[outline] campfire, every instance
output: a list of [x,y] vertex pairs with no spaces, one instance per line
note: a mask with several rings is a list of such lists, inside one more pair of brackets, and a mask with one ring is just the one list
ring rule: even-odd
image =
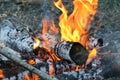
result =
[[[0,33],[0,43],[1,41],[0,50],[1,65],[0,72],[0,78],[4,78],[4,80],[10,79],[11,80],[17,79],[20,80],[39,80],[43,79],[52,80],[57,79],[54,77],[65,72],[79,72],[84,74],[86,72],[84,72],[91,63],[92,67],[90,71],[89,69],[89,73],[92,74],[93,73],[90,73],[91,70],[97,70],[96,67],[100,66],[100,61],[98,56],[97,58],[97,52],[103,45],[103,40],[100,38],[95,38],[90,35],[91,31],[91,23],[94,19],[94,17],[97,11],[98,4],[98,0],[73,0],[74,9],[73,9],[72,13],[68,15],[68,11],[65,7],[61,0],[56,0],[58,1],[53,1],[54,6],[61,11],[61,14],[59,18],[59,27],[56,26],[54,19],[52,19],[47,15],[46,14],[42,20],[42,32],[38,33],[39,34],[32,35],[30,34],[30,30],[26,30],[19,27],[21,26],[15,27],[14,28],[15,25],[11,23],[15,21],[10,19],[1,21],[0,28],[1,28]],[[94,76],[95,80],[97,80],[97,77],[101,79],[101,76]],[[58,35],[60,35],[60,39],[56,39]],[[15,68],[16,69],[16,73],[12,72]],[[11,73],[7,73],[7,70],[11,71]],[[99,68],[98,71],[99,72],[101,68]],[[8,69],[11,68],[11,70]]]

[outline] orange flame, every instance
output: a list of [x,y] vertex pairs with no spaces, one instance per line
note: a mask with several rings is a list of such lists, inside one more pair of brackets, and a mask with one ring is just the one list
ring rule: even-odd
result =
[[90,52],[88,58],[86,62],[86,65],[90,63],[92,60],[92,59],[96,57],[97,49],[95,48],[91,51]]
[[52,21],[46,20],[48,19],[44,19],[42,20],[43,26],[42,34],[43,42],[44,42],[42,46],[47,49],[50,50],[51,45],[54,43],[54,44],[56,43],[51,41],[55,41],[55,36],[58,32],[58,29],[56,28],[53,20]]
[[43,26],[42,35],[41,35],[43,39],[43,43],[44,42],[42,46],[47,49],[50,53],[51,57],[55,60],[61,60],[54,54],[55,53],[51,51],[51,48],[53,44],[53,48],[57,42],[55,37],[58,32],[58,28],[56,28],[53,20],[52,21],[46,20],[48,19],[44,19],[42,20]]
[[[68,17],[68,12],[62,3],[62,0],[58,0],[57,2],[54,2],[54,5],[59,9],[63,12],[62,13],[59,19],[59,22],[61,37],[62,42],[63,40],[67,41],[78,42],[82,44],[83,46],[87,48],[88,38],[89,37],[90,23],[91,23],[93,19],[95,14],[96,14],[96,9],[98,4],[98,0],[75,0],[73,1],[74,9],[72,13]],[[51,20],[44,19],[42,20],[43,26],[42,34],[39,34],[40,37],[41,35],[43,40],[42,47],[43,47],[47,49],[49,51],[52,58],[52,59],[57,60],[61,60],[51,51],[51,47],[53,44],[57,44],[54,42],[56,42],[55,40],[55,36],[58,32],[58,30],[55,26],[54,22],[55,21]],[[89,64],[92,59],[96,57],[97,50],[94,48],[90,53],[88,57],[88,59],[86,63],[87,64]],[[38,80],[38,76],[34,74],[31,78],[27,73],[25,76],[25,80]],[[54,75],[54,70],[53,68],[54,64],[51,64],[49,70],[49,75],[52,76]],[[41,41],[36,38],[34,38],[35,42],[36,42],[33,47],[35,49],[39,46],[40,42]],[[34,60],[33,61],[32,59],[27,62],[32,65],[32,64],[36,64]],[[78,65],[77,67],[76,65],[76,69],[74,70],[78,71],[80,70]]]
[[30,59],[29,58],[28,63],[32,65],[36,64],[36,61],[34,59]]
[[60,20],[59,24],[61,31],[60,31],[62,36],[61,39],[62,40],[77,42],[79,42],[83,45],[85,46],[88,40],[87,40],[88,38],[90,26],[91,21],[92,21],[94,16],[96,12],[96,11],[98,0],[75,0],[73,1],[74,7],[74,9],[71,15],[68,16],[67,14],[68,12],[62,3],[62,0],[58,0],[57,2],[54,2],[55,6],[62,11],[62,14],[59,19]]
[[[78,42],[82,44],[83,46],[87,48],[88,38],[89,37],[90,23],[91,23],[93,19],[95,14],[96,14],[96,9],[98,5],[98,0],[74,0],[73,2],[74,8],[73,12],[69,15],[67,14],[68,12],[65,7],[62,3],[62,0],[58,0],[56,3],[54,0],[54,5],[59,9],[63,12],[62,13],[60,17],[59,18],[59,22],[61,37],[61,41],[65,40],[66,41]],[[47,49],[49,50],[47,51],[51,51],[51,47],[53,44],[57,44],[55,42],[55,36],[58,32],[58,28],[55,27],[54,21],[46,18],[45,17],[42,21],[43,25],[42,28],[43,26],[42,34],[41,34],[38,36],[42,36],[43,41],[42,46],[43,47]],[[56,55],[51,53],[51,55],[55,60],[57,60],[55,59],[60,60]],[[51,35],[53,36],[54,34],[54,37],[51,37]]]
[[33,76],[31,77],[27,74],[25,74],[24,77],[25,80],[39,80],[39,76],[35,74],[31,75]]
[[[56,3],[54,0],[54,5],[59,9],[62,11],[62,15],[59,18],[59,23],[61,35],[61,40],[76,42],[79,42],[80,43],[87,48],[88,38],[89,37],[90,23],[91,23],[93,19],[95,14],[96,14],[96,9],[98,5],[98,0],[75,0],[73,1],[74,9],[72,13],[73,14],[68,15],[68,12],[65,7],[62,3],[62,0],[58,0]],[[96,49],[93,49],[90,53],[89,57],[87,58],[89,59],[93,59],[96,55]]]
[[[63,12],[62,13],[60,17],[59,18],[59,22],[61,37],[61,41],[65,40],[66,41],[78,42],[82,44],[83,46],[87,48],[88,39],[89,35],[90,27],[90,23],[91,23],[93,19],[95,14],[96,14],[96,9],[98,5],[98,0],[73,0],[74,9],[72,13],[69,15],[68,16],[68,12],[64,5],[62,4],[62,0],[58,0],[56,3],[54,0],[54,5],[59,9]],[[42,34],[37,35],[40,36],[42,36],[43,44],[42,42],[42,47],[46,48],[49,51],[51,51],[51,48],[50,48],[54,43],[55,45],[55,36],[58,32],[58,29],[56,28],[53,20],[48,20],[44,18],[42,21],[43,25],[42,28],[43,26]],[[96,49],[94,49],[90,52],[87,62],[88,62],[93,58],[96,56]],[[52,51],[51,54],[50,54],[54,60],[60,60]],[[53,75],[53,71],[51,71],[52,69],[53,64],[52,64],[49,70],[51,72],[48,74]],[[76,71],[79,70],[79,66],[76,66]],[[51,37],[51,35],[54,36],[54,37]],[[37,40],[36,43],[38,43]],[[35,50],[35,47],[34,48]]]
[[[27,80],[39,80],[39,76],[36,74],[32,74],[32,75],[31,77],[28,73],[24,75],[24,79]],[[29,59],[28,62],[31,66],[32,65],[36,64],[36,61],[33,59]],[[37,40],[37,39],[36,38],[36,40]]]
[[[24,75],[24,79],[27,80],[39,80],[39,76],[36,74],[32,74],[32,75],[31,77],[28,73]],[[29,59],[28,62],[31,66],[32,65],[36,64],[36,61],[33,59]]]

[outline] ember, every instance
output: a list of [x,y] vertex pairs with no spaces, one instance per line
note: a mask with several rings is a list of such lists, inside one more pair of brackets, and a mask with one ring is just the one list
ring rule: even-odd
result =
[[0,78],[5,78],[4,73],[3,75],[3,71],[4,70],[0,69]]

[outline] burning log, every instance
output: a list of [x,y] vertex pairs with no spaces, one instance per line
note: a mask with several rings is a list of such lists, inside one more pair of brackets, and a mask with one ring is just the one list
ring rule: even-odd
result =
[[[33,50],[32,46],[33,48],[33,42],[34,42],[31,35],[30,34],[27,30],[27,29],[24,28],[27,26],[19,24],[18,25],[14,24],[14,21],[10,20],[12,21],[8,20],[3,20],[1,21],[0,22],[0,40],[5,42],[7,46],[19,52],[26,53],[28,53],[32,51]],[[21,54],[14,54],[12,55],[17,55],[19,58]],[[6,59],[6,58],[1,55],[3,59],[7,60]]]
[[[41,78],[48,80],[53,80],[53,78],[50,77],[50,76],[43,72],[28,64],[24,61],[23,61],[19,58],[11,54],[12,53],[19,54],[17,52],[5,46],[6,45],[2,42],[0,42],[1,43],[0,46],[0,50],[1,54],[10,59],[22,66],[27,69],[31,71],[32,72],[36,73],[37,75],[41,76]],[[56,80],[56,77],[55,79]]]
[[67,42],[63,41],[65,42],[61,42],[56,45],[55,50],[56,55],[60,58],[62,58],[68,60],[77,64],[77,65],[81,65],[85,64],[88,57],[88,52],[87,51],[80,43],[76,42]]

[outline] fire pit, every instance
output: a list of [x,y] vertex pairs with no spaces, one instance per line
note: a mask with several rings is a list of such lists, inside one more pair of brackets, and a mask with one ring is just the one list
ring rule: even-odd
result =
[[[4,14],[0,15],[0,71],[0,78],[3,80],[40,80],[44,79],[49,80],[85,80],[90,80],[119,79],[119,73],[120,75],[119,66],[119,54],[109,56],[108,53],[110,53],[109,51],[107,52],[102,48],[101,50],[101,47],[106,47],[103,43],[104,36],[99,36],[97,37],[93,35],[98,33],[95,32],[97,29],[91,26],[99,26],[99,24],[97,20],[95,15],[97,11],[98,4],[98,0],[94,0],[86,1],[82,0],[66,1],[59,0],[55,1],[51,1],[41,0],[37,1],[37,0],[32,1],[26,0],[27,1],[20,0],[16,0],[12,2],[11,0],[6,1],[2,0],[2,6],[6,6],[6,9],[10,4],[12,7],[11,12],[8,13],[10,14]],[[35,23],[31,23],[32,18]],[[91,23],[94,19],[95,24]],[[12,3],[6,3],[10,1]],[[24,22],[24,19],[28,21]],[[112,62],[111,59],[115,59]],[[18,13],[23,13],[19,15]],[[28,15],[27,13],[32,13]],[[32,16],[35,14],[37,16]],[[112,64],[111,68],[107,68],[111,66]],[[38,19],[33,19],[36,18],[37,17]],[[93,34],[91,34],[92,32],[93,30]],[[28,16],[29,18],[25,17]],[[117,55],[118,57],[115,56]]]

